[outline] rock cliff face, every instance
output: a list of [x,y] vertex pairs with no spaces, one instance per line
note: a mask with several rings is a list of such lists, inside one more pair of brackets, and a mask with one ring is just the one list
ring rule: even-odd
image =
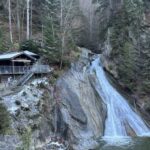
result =
[[38,79],[34,80],[30,83],[29,84],[24,86],[21,91],[4,97],[1,101],[6,107],[10,115],[10,127],[9,132],[5,134],[7,135],[2,136],[1,134],[0,138],[1,140],[0,145],[0,149],[7,150],[25,149],[26,150],[37,150],[58,149],[59,147],[63,148],[63,145],[59,145],[59,143],[54,143],[54,139],[51,139],[55,137],[53,128],[54,128],[53,120],[54,118],[53,110],[55,103],[51,92],[51,88],[52,88],[48,82],[48,79],[44,78],[46,79]]
[[[52,149],[53,144],[52,137],[60,137],[65,140],[69,142],[69,149],[82,150],[95,148],[98,143],[96,142],[98,138],[104,134],[104,124],[106,117],[106,106],[103,102],[99,96],[97,92],[97,82],[96,76],[89,73],[90,61],[88,57],[88,54],[85,50],[85,54],[80,58],[78,62],[74,63],[69,71],[59,78],[55,87],[50,86],[47,79],[34,80],[29,84],[24,86],[20,92],[12,94],[3,98],[2,102],[6,107],[10,115],[11,128],[11,132],[1,138],[0,149],[7,150],[13,150],[21,148],[32,150],[45,150]],[[63,148],[66,144],[59,146]]]
[[82,58],[79,62],[72,66],[71,70],[69,70],[65,75],[58,80],[57,85],[57,90],[58,96],[60,100],[60,110],[62,119],[65,125],[65,129],[60,132],[63,132],[63,134],[66,130],[66,137],[69,141],[74,149],[78,149],[83,150],[93,148],[97,143],[95,142],[96,138],[103,135],[104,129],[104,122],[106,115],[106,107],[99,96],[98,95],[95,88],[96,82],[97,82],[95,77],[88,74],[87,72],[89,61],[87,58]]
[[86,0],[86,2],[83,0],[79,0],[79,7],[81,11],[81,13],[84,19],[84,27],[86,31],[87,32],[82,32],[82,37],[84,34],[84,38],[82,38],[86,40],[79,45],[82,46],[83,46],[89,49],[93,49],[95,51],[101,50],[99,48],[99,39],[100,41],[99,35],[99,31],[98,33],[99,27],[99,15],[97,15],[95,11],[96,11],[99,5],[97,3],[93,3],[93,1],[91,0]]
[[[107,114],[106,107],[98,93],[101,87],[98,83],[99,82],[95,74],[90,73],[91,66],[91,62],[94,57],[92,53],[83,50],[83,53],[80,58],[78,62],[72,64],[71,69],[58,79],[57,83],[54,87],[50,85],[47,79],[34,80],[29,84],[24,86],[20,92],[12,94],[9,96],[5,96],[1,101],[6,107],[10,115],[11,126],[11,130],[4,136],[0,136],[1,141],[0,144],[0,149],[7,150],[25,149],[32,150],[45,150],[62,148],[66,148],[68,145],[68,150],[72,149],[77,150],[84,150],[93,149],[98,146],[97,139],[104,135],[104,124],[106,120]],[[130,128],[127,123],[126,125],[129,135],[133,135],[135,134]],[[56,143],[58,141],[64,144]]]

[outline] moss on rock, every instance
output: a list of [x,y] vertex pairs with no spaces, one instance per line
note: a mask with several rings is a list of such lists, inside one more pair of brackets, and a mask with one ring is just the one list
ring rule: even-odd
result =
[[10,121],[9,112],[8,114],[7,110],[4,105],[0,103],[0,134],[6,134],[7,132],[10,128]]

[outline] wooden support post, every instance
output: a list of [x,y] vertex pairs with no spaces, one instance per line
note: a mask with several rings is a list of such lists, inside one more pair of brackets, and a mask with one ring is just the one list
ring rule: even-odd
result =
[[14,61],[12,59],[12,69],[14,70],[12,70],[14,81],[15,79],[15,70],[14,65]]

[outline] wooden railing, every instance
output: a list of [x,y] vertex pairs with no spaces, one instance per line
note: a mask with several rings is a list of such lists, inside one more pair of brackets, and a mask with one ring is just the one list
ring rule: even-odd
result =
[[0,66],[0,74],[23,74],[27,73],[32,70],[33,73],[49,73],[51,70],[49,66],[47,65],[36,65],[36,67],[32,68],[32,66]]

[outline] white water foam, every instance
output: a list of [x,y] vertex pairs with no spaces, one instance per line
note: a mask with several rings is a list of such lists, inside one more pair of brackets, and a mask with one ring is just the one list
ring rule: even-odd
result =
[[[150,136],[150,130],[140,116],[135,112],[132,109],[127,102],[127,101],[109,82],[106,76],[102,66],[99,58],[96,58],[92,63],[91,68],[91,72],[94,73],[95,71],[98,81],[99,81],[98,86],[99,84],[99,88],[98,92],[104,102],[107,106],[107,118],[105,123],[105,127],[104,138],[107,142],[108,139],[110,142],[111,143],[117,141],[121,139],[129,139],[125,124],[128,124],[136,134],[138,136]],[[125,140],[124,142],[127,141],[129,140]]]

